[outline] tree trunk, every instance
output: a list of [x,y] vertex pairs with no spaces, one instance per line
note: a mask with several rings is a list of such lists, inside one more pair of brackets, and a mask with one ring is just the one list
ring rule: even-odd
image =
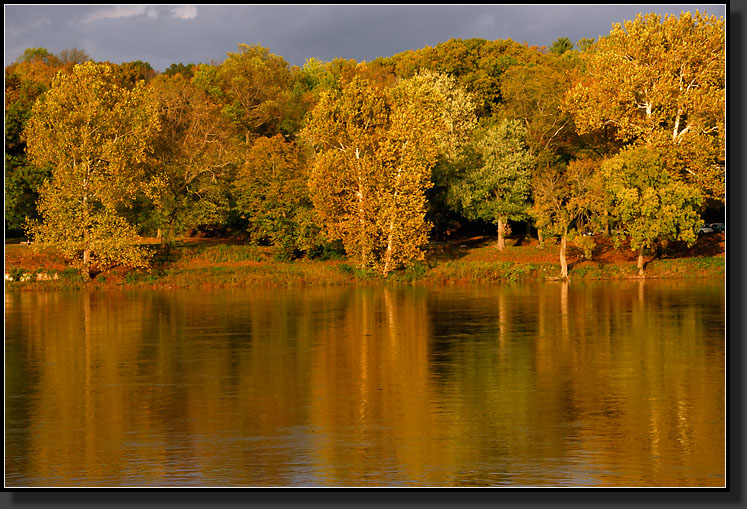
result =
[[[383,271],[385,276],[389,273],[391,269],[393,253],[393,245],[395,226],[395,214],[393,214],[389,224],[387,247],[385,255],[385,262]],[[395,187],[393,199],[396,208],[399,189],[399,186],[402,174],[402,167],[397,168],[397,174],[394,187]],[[406,142],[402,148],[406,147],[407,143]]]
[[643,252],[643,247],[642,245],[639,249],[637,265],[638,269],[638,276],[640,277],[644,277],[644,273]]
[[500,252],[505,248],[504,231],[504,222],[502,218],[499,218],[497,222],[497,230],[498,228],[497,236],[497,240],[496,247]]
[[358,211],[358,219],[360,231],[359,235],[360,235],[359,241],[361,244],[359,265],[361,270],[365,269],[368,263],[368,254],[366,228],[366,221],[364,207],[364,186],[363,177],[360,160],[360,153],[359,148],[355,148],[355,154],[358,174],[357,177],[357,182],[358,188],[356,192]]
[[82,275],[86,279],[91,279],[90,262],[90,251],[87,247],[83,251],[83,266],[81,270]]
[[394,219],[391,219],[389,227],[389,231],[387,243],[387,247],[384,258],[385,262],[383,270],[383,274],[386,275],[392,270],[392,264],[394,244]]
[[566,256],[567,233],[563,232],[561,236],[559,258],[560,258],[561,272],[561,278],[568,279],[568,268]]
[[[84,229],[83,230],[83,247],[82,260],[83,264],[81,270],[82,276],[86,279],[90,279],[90,256],[91,258],[90,245],[89,218],[89,213],[88,198],[87,194],[84,194],[83,199],[83,208],[82,212]],[[87,186],[87,181],[84,181],[84,190]]]

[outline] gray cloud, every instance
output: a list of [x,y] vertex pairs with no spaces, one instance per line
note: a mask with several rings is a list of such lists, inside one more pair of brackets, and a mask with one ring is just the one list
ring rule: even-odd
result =
[[220,62],[241,43],[263,45],[295,65],[302,65],[311,56],[327,61],[337,57],[368,61],[407,50],[436,45],[452,38],[510,39],[538,46],[548,46],[559,37],[567,37],[575,42],[584,37],[595,37],[608,34],[613,23],[633,19],[638,12],[679,13],[684,10],[699,10],[722,16],[726,15],[725,4],[639,5],[583,5],[537,4],[533,5],[78,5],[5,5],[5,64],[11,63],[28,47],[43,47],[54,53],[73,46],[85,50],[94,60],[117,62],[140,60],[147,61],[156,69],[163,70],[172,63]]

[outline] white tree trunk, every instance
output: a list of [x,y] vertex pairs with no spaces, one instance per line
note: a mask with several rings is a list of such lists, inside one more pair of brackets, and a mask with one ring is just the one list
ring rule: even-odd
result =
[[499,218],[497,222],[497,230],[498,228],[497,236],[497,240],[496,247],[500,252],[505,248],[504,231],[504,222],[502,218]]
[[560,250],[559,254],[561,269],[561,278],[568,279],[568,268],[566,256],[567,237],[567,233],[565,231],[561,237],[560,246]]

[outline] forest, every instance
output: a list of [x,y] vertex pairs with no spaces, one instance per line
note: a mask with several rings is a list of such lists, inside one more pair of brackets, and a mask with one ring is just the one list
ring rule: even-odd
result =
[[567,277],[566,242],[591,246],[595,234],[605,234],[637,251],[640,270],[643,253],[665,240],[693,244],[705,216],[724,217],[726,196],[726,39],[724,19],[698,12],[663,16],[648,13],[612,26],[608,36],[574,42],[562,36],[546,49],[508,40],[458,39],[369,61],[311,59],[296,67],[261,45],[240,44],[222,62],[175,64],[158,73],[146,62],[94,62],[83,49],[71,48],[55,54],[44,48],[28,48],[5,72],[5,237],[25,235],[38,247],[52,246],[88,275],[116,266],[147,267],[154,253],[140,239],[155,236],[164,246],[185,234],[245,238],[247,243],[273,246],[280,260],[321,259],[340,252],[359,269],[385,275],[423,259],[426,244],[478,227],[490,226],[498,251],[512,232],[557,240],[562,277]]

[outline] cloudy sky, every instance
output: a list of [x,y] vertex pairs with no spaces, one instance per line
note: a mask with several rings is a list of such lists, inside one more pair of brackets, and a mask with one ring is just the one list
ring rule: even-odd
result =
[[369,61],[381,56],[391,56],[402,51],[432,46],[453,38],[510,39],[539,46],[548,46],[559,37],[568,37],[573,43],[584,37],[595,38],[609,33],[613,23],[635,18],[636,13],[655,12],[659,14],[698,10],[726,17],[726,4],[628,4],[570,5],[557,4],[429,5],[100,5],[5,5],[5,65],[12,63],[27,48],[44,48],[53,53],[69,48],[83,49],[96,61],[122,62],[140,60],[150,63],[155,70],[163,71],[172,63],[220,62],[241,43],[262,45],[294,65],[301,65],[312,56],[327,62],[336,57]]

